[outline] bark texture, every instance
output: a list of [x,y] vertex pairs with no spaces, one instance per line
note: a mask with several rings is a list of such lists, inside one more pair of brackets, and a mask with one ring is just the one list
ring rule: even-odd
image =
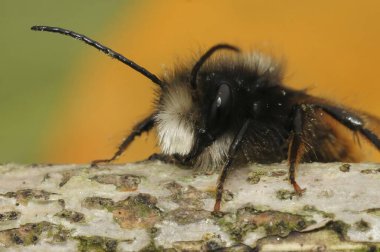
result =
[[307,190],[301,197],[295,195],[287,179],[287,164],[257,165],[233,170],[227,179],[222,207],[223,213],[216,216],[211,213],[213,207],[217,175],[195,175],[193,171],[157,162],[142,162],[128,165],[108,165],[98,168],[91,168],[87,165],[45,165],[27,166],[8,164],[0,166],[0,250],[27,251],[343,251],[380,251],[380,164],[343,164],[339,163],[321,164],[301,164],[297,177],[299,184]]

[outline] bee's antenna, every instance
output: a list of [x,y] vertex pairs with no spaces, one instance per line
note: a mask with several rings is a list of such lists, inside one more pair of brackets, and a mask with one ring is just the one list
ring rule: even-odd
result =
[[203,54],[193,67],[192,71],[191,72],[191,78],[190,83],[193,89],[196,89],[197,87],[196,81],[198,72],[206,60],[216,51],[221,49],[225,49],[232,50],[236,52],[240,52],[240,49],[234,46],[227,44],[217,44],[209,49],[206,53]]
[[41,26],[33,26],[30,30],[39,31],[45,31],[50,32],[57,33],[69,36],[82,41],[89,45],[98,49],[109,56],[122,62],[151,80],[153,82],[158,85],[162,88],[163,84],[161,80],[155,75],[149,72],[148,70],[132,61],[128,59],[122,55],[103,45],[96,41],[91,39],[84,35],[65,29],[57,27]]

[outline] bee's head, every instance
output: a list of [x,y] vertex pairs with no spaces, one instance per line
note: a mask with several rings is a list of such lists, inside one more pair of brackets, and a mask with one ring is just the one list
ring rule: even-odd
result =
[[[262,86],[275,85],[280,77],[278,68],[269,57],[257,54],[241,54],[237,48],[227,45],[218,45],[213,47],[202,56],[192,68],[176,70],[168,79],[164,80],[166,84],[162,89],[157,105],[156,121],[160,145],[165,154],[179,154],[191,159],[201,154],[207,147],[216,148],[215,155],[225,156],[235,133],[247,117],[248,109],[253,104],[248,104],[248,96],[252,97],[257,89]],[[221,54],[216,57],[209,58],[217,49],[228,49],[233,51]]]

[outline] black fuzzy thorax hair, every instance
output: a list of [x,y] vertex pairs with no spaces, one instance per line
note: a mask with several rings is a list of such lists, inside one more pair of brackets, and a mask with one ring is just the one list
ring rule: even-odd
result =
[[233,96],[233,113],[231,113],[228,124],[224,126],[236,132],[248,117],[252,121],[243,141],[237,160],[243,163],[249,162],[268,163],[280,162],[287,158],[288,146],[292,116],[292,110],[298,97],[304,96],[304,92],[291,90],[283,85],[283,70],[281,65],[276,61],[263,55],[260,55],[252,59],[238,56],[234,59],[222,58],[209,63],[199,75],[199,95],[204,103],[201,105],[203,109],[202,113],[207,114],[207,111],[216,95],[219,83],[225,82],[230,85]]

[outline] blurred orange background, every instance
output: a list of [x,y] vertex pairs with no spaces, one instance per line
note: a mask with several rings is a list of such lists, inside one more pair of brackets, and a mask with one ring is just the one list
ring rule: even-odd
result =
[[[261,49],[286,60],[286,73],[285,84],[295,88],[310,88],[309,93],[338,101],[343,104],[360,109],[380,117],[380,76],[378,72],[380,53],[380,1],[298,1],[294,0],[274,1],[197,1],[173,0],[171,1],[145,1],[123,6],[108,22],[101,37],[92,37],[124,55],[158,75],[175,66],[176,62],[187,59],[217,43],[225,42],[237,45],[244,50]],[[113,154],[118,145],[136,123],[151,111],[155,85],[143,76],[115,60],[111,60],[89,46],[72,69],[66,84],[68,88],[48,131],[42,140],[42,149],[39,161],[66,163],[85,163],[95,159],[108,158]],[[144,135],[138,138],[118,162],[141,160],[158,151],[153,131],[148,137]],[[52,43],[45,34],[44,43]],[[84,29],[75,31],[89,35]],[[68,43],[81,43],[76,41],[72,42],[62,37]]]

